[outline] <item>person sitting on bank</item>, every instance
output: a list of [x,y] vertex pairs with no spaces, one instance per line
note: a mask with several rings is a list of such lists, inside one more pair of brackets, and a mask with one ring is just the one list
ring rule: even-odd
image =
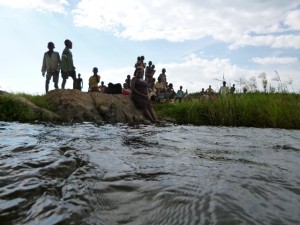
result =
[[105,93],[106,88],[107,88],[105,84],[104,86],[104,81],[101,81],[101,85],[99,87],[99,91],[102,91],[100,92]]
[[184,87],[180,86],[180,89],[177,91],[176,96],[174,102],[176,102],[177,98],[181,104],[183,98],[185,94],[182,89]]
[[99,91],[98,84],[100,81],[100,75],[96,74],[98,73],[98,68],[96,67],[93,68],[93,73],[94,73],[89,79],[89,90],[87,91],[92,92],[97,92]]
[[159,122],[154,111],[148,95],[148,89],[146,81],[141,77],[143,77],[143,73],[142,69],[138,69],[136,75],[136,79],[133,79],[131,85],[132,83],[132,92],[131,96],[133,101],[137,108],[139,108],[143,110],[145,115],[150,121],[155,123]]
[[173,84],[171,83],[169,83],[168,86],[165,91],[165,102],[168,103],[170,102],[175,98],[176,94],[173,88]]
[[128,87],[127,83],[124,83],[123,85],[122,94],[125,95],[130,95],[131,93],[131,91]]

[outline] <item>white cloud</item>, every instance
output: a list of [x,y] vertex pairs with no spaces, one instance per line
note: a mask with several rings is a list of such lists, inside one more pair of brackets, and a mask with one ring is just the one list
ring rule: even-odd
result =
[[[270,46],[274,48],[300,48],[300,38],[298,34],[280,34],[283,32],[298,31],[299,27],[299,11],[293,10],[300,2],[299,0],[291,0],[281,1],[277,0],[263,1],[258,0],[248,1],[234,1],[206,0],[202,1],[182,0],[155,0],[151,1],[131,0],[126,1],[112,0],[108,1],[86,0],[81,0],[73,12],[75,24],[78,26],[86,26],[107,31],[111,31],[116,35],[125,38],[135,40],[145,40],[164,39],[175,42],[189,40],[196,40],[208,35],[218,40],[231,44],[231,48],[235,48],[247,45],[262,46]],[[283,23],[288,27],[282,26]]]
[[262,58],[258,57],[252,58],[252,60],[255,63],[263,65],[274,64],[274,65],[283,64],[294,64],[298,63],[298,58],[294,57],[266,57]]
[[65,11],[65,6],[69,5],[67,0],[32,0],[28,1],[20,0],[0,0],[0,5],[2,5],[14,8],[29,8],[38,10],[43,11],[55,12],[60,13],[64,13]]

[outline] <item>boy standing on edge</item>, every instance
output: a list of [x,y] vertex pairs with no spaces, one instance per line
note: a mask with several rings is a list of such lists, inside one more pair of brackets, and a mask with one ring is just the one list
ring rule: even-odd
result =
[[42,75],[45,76],[45,72],[47,71],[45,86],[45,90],[46,92],[47,93],[49,89],[49,83],[51,79],[52,75],[55,89],[58,89],[59,72],[60,68],[60,56],[58,52],[53,51],[53,50],[55,47],[53,42],[49,42],[47,48],[48,46],[49,51],[45,52],[44,54],[42,66],[41,72],[42,70]]
[[66,47],[65,48],[63,51],[62,55],[61,68],[61,72],[63,80],[62,85],[62,89],[66,88],[65,87],[66,81],[70,75],[71,78],[72,76],[73,82],[73,88],[74,90],[76,75],[75,68],[73,63],[73,59],[72,52],[69,50],[72,49],[72,43],[70,40],[66,39],[65,42],[64,41]]

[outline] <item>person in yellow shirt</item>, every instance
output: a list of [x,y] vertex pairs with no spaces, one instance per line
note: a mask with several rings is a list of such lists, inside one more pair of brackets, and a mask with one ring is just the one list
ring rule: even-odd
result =
[[92,92],[98,92],[99,90],[98,83],[100,82],[100,78],[102,78],[97,74],[98,72],[98,68],[96,67],[93,68],[93,73],[94,73],[89,79],[89,90],[87,91]]

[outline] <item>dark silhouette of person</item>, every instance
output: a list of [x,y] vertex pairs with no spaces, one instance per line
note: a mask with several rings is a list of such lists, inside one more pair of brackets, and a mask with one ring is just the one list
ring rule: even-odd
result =
[[230,93],[233,94],[234,94],[235,90],[235,84],[233,84],[233,85],[230,89]]
[[75,89],[77,89],[81,91],[83,87],[83,81],[81,77],[81,75],[79,72],[78,77],[77,79],[76,77],[75,84]]
[[73,82],[73,88],[74,90],[76,76],[75,67],[73,61],[72,51],[71,53],[70,48],[71,50],[73,45],[72,42],[70,40],[66,39],[64,43],[65,45],[65,49],[63,50],[61,64],[61,73],[63,80],[62,85],[62,89],[66,88],[65,87],[66,81],[70,75],[71,78],[72,76]]
[[59,53],[53,50],[55,47],[54,43],[53,42],[49,42],[47,46],[49,50],[50,51],[45,52],[44,55],[43,60],[42,67],[41,71],[43,76],[45,76],[45,72],[47,72],[46,77],[45,86],[45,88],[46,94],[49,90],[49,84],[52,77],[53,77],[53,80],[55,89],[58,89],[59,73],[60,68],[60,64],[61,62]]
[[167,78],[165,72],[166,74],[166,69],[164,68],[163,67],[162,72],[159,76],[158,78],[160,78],[162,83],[163,83],[164,87],[167,87]]
[[128,89],[131,89],[131,76],[129,75],[128,74],[126,80],[125,78],[125,82],[126,84]]

